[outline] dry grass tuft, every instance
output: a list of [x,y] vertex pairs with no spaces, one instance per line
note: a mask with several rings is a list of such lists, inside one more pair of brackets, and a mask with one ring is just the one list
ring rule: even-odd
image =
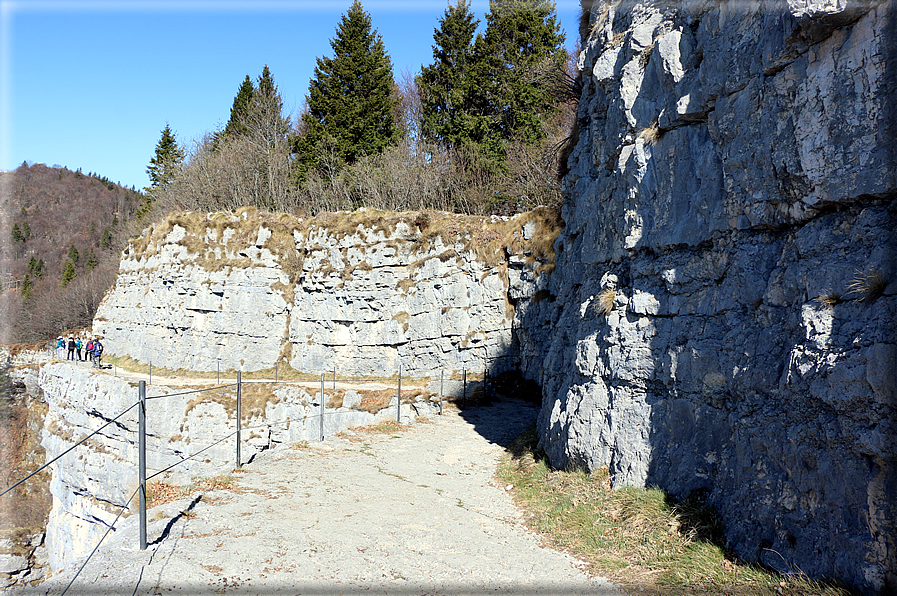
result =
[[826,290],[815,299],[825,306],[830,308],[842,302],[841,295],[834,291]]
[[597,305],[596,309],[600,317],[601,316],[606,316],[613,310],[614,302],[616,295],[616,291],[612,289],[606,289],[599,293],[597,300]]
[[659,126],[657,119],[654,119],[650,125],[639,132],[637,136],[644,141],[645,144],[655,145],[663,136],[663,131]]
[[375,425],[357,427],[350,427],[350,430],[358,434],[393,434],[408,428],[394,420],[385,420]]
[[869,303],[873,302],[883,295],[888,283],[882,274],[876,268],[870,268],[865,271],[857,270],[852,281],[847,288],[849,293],[858,295],[858,301]]

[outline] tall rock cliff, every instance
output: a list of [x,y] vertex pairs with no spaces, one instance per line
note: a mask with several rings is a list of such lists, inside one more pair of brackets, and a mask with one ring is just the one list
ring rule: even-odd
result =
[[94,320],[94,331],[104,336],[109,354],[130,356],[139,361],[171,369],[256,371],[286,365],[305,373],[337,372],[341,376],[393,376],[401,365],[404,373],[418,377],[437,377],[468,370],[504,370],[516,366],[516,345],[512,331],[518,301],[526,301],[547,284],[546,272],[553,268],[553,244],[561,224],[556,214],[544,208],[515,218],[474,218],[434,212],[398,215],[361,210],[354,213],[327,214],[308,220],[244,209],[234,214],[172,214],[132,241],[123,256],[116,285],[104,299]]
[[569,199],[562,212],[566,227],[556,245],[558,265],[549,285],[556,309],[549,315],[555,330],[551,338],[527,337],[534,357],[523,360],[529,374],[542,378],[545,397],[539,424],[540,440],[555,466],[609,467],[614,485],[658,485],[682,497],[699,490],[724,518],[730,547],[742,557],[785,570],[839,578],[871,592],[897,591],[897,371],[895,230],[895,142],[897,14],[894,1],[688,0],[672,3],[624,0],[592,4],[579,64],[584,88],[578,112],[578,138],[566,180]]

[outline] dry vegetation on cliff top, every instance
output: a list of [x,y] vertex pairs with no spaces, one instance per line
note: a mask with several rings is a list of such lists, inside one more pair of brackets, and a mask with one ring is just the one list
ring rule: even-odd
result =
[[[321,213],[312,218],[302,218],[287,214],[260,212],[253,208],[242,208],[233,213],[204,213],[184,212],[170,214],[145,231],[142,236],[130,239],[124,257],[140,260],[154,255],[177,228],[183,229],[183,237],[176,242],[198,256],[196,263],[211,271],[227,267],[251,267],[251,261],[239,253],[257,245],[262,227],[271,232],[261,246],[271,251],[280,261],[285,270],[292,274],[302,267],[302,254],[297,248],[297,238],[309,239],[322,232],[336,239],[357,234],[361,243],[370,235],[383,242],[404,242],[410,251],[419,254],[434,248],[438,238],[446,248],[460,244],[462,249],[476,254],[478,259],[493,267],[505,259],[505,254],[526,254],[530,264],[538,263],[541,271],[552,269],[555,258],[553,244],[564,225],[557,211],[543,207],[511,218],[458,215],[439,211],[404,212],[400,213],[366,209],[349,212]],[[522,228],[529,223],[534,224],[534,233],[529,239],[523,237]],[[402,235],[400,225],[408,231]]]
[[531,429],[515,440],[500,464],[498,474],[502,482],[513,486],[515,499],[525,512],[528,525],[540,533],[550,545],[573,554],[588,563],[593,573],[608,577],[627,592],[652,595],[811,596],[849,596],[849,591],[809,579],[799,572],[785,576],[730,558],[721,546],[723,529],[714,512],[696,498],[677,503],[661,490],[628,487],[612,490],[606,469],[591,473],[552,470],[538,450],[535,429]]

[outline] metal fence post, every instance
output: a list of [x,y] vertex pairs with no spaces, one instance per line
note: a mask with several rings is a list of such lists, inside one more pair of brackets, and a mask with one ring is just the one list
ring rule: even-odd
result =
[[324,402],[325,398],[324,391],[325,375],[323,372],[321,375],[321,384],[320,421],[320,440],[324,442],[324,408],[325,410]]
[[400,417],[401,415],[401,388],[402,368],[400,362],[398,370],[398,384],[397,407],[397,415],[396,422],[401,423]]
[[439,410],[439,415],[442,416],[443,414],[443,398],[444,392],[443,394],[444,380],[444,372],[442,369],[440,372],[440,387]]
[[241,371],[237,371],[236,411],[236,423],[237,427],[236,434],[236,467],[241,468],[241,390],[242,386],[241,379]]
[[146,381],[140,380],[139,386],[138,427],[138,444],[139,460],[138,464],[139,498],[139,542],[140,550],[146,550],[147,546],[146,515],[146,460],[145,451],[146,445],[145,418],[146,396]]

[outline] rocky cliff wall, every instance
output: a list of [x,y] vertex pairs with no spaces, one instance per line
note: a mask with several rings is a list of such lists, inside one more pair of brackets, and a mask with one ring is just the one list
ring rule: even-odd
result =
[[558,217],[545,209],[514,218],[475,218],[436,213],[393,215],[364,211],[328,215],[309,220],[261,214],[245,209],[235,214],[174,214],[145,232],[143,237],[132,240],[123,257],[117,283],[98,308],[93,331],[104,336],[108,355],[125,355],[157,367],[198,370],[231,370],[253,371],[287,365],[299,371],[316,374],[336,370],[339,376],[393,376],[401,363],[405,375],[434,377],[466,369],[481,371],[488,366],[499,371],[514,365],[516,349],[511,330],[517,302],[530,298],[548,282],[540,273],[553,267],[553,242],[560,230]]
[[580,63],[584,88],[578,114],[579,139],[571,158],[556,269],[548,286],[558,308],[534,317],[551,316],[553,336],[523,339],[546,357],[523,359],[528,373],[542,379],[545,396],[539,424],[540,440],[555,466],[609,467],[614,485],[658,485],[682,497],[700,490],[723,517],[730,547],[741,557],[782,569],[838,578],[875,593],[897,591],[897,388],[895,225],[895,83],[897,24],[894,2],[734,1],[705,0],[668,3],[625,1],[593,3]]

